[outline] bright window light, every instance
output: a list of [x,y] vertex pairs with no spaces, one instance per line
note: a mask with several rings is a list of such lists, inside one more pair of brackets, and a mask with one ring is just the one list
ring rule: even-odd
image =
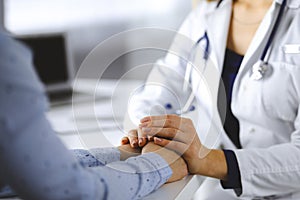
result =
[[5,24],[8,29],[14,32],[40,31],[52,29],[59,30],[75,27],[79,27],[83,24],[91,23],[108,24],[117,21],[127,21],[138,19],[146,15],[151,15],[155,16],[159,15],[163,15],[174,10],[180,1],[184,0],[50,0],[28,0],[24,1],[16,0],[5,0]]

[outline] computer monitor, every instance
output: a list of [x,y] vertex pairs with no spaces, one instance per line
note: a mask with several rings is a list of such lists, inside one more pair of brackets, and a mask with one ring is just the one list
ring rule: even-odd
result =
[[74,78],[74,72],[73,63],[71,57],[70,49],[66,38],[66,34],[62,33],[46,33],[48,34],[36,35],[28,35],[16,36],[16,40],[17,39],[24,43],[32,50],[33,54],[33,59],[34,65],[39,76],[41,80],[45,85],[47,91],[50,96],[56,93],[61,93],[70,90],[72,86],[72,82]]

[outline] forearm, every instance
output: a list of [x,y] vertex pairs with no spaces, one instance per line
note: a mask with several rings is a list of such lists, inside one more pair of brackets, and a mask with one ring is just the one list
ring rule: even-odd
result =
[[[172,171],[167,162],[163,158],[158,155],[154,153],[148,153],[143,155],[128,159],[124,162],[120,161],[111,163],[107,165],[107,168],[103,168],[101,175],[101,177],[105,180],[107,185],[111,187],[108,188],[108,199],[139,199],[157,189],[169,179],[172,175]],[[92,168],[92,170],[97,172],[98,168]]]

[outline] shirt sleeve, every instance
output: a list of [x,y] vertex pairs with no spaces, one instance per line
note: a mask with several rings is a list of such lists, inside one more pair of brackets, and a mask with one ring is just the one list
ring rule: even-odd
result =
[[73,153],[82,166],[87,167],[89,167],[102,166],[115,161],[120,161],[120,151],[115,147],[107,147],[105,148],[96,148],[88,150],[82,149],[76,149],[72,150]]
[[[81,165],[72,153],[63,144],[56,135],[46,118],[44,113],[47,109],[47,103],[43,87],[36,75],[32,67],[32,57],[28,49],[8,37],[4,34],[0,32],[0,139],[0,185],[10,185],[23,199],[49,199],[53,200],[74,199],[114,199],[122,195],[122,199],[137,199],[138,195],[142,196],[147,194],[155,189],[165,182],[171,175],[171,170],[163,159],[156,154],[150,154],[137,157],[135,162],[130,159],[125,162],[111,162],[105,166],[100,166],[92,168],[86,168]],[[115,161],[117,158],[111,159],[104,159],[104,162]],[[121,179],[118,177],[127,177]]]
[[225,157],[227,165],[228,172],[227,173],[227,181],[225,181],[221,180],[221,184],[224,189],[233,189],[238,196],[241,195],[242,191],[242,187],[241,180],[240,172],[238,164],[237,159],[234,152],[230,150],[223,150]]
[[[108,189],[108,199],[139,199],[145,196],[153,191],[157,189],[163,184],[170,178],[172,174],[172,170],[167,166],[167,164],[161,157],[154,153],[149,153],[136,157],[129,158],[125,162],[121,161],[108,164],[106,168],[101,173],[102,178],[106,180],[106,185],[111,185],[115,186]],[[92,170],[97,171],[97,168],[92,168]]]

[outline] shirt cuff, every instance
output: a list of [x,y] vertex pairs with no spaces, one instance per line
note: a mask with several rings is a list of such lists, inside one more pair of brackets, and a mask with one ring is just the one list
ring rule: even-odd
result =
[[[142,155],[135,157],[128,158],[125,162],[121,161],[111,163],[106,166],[112,169],[116,170],[121,174],[123,179],[125,178],[126,183],[126,187],[134,188],[134,185],[130,186],[128,185],[137,183],[136,189],[137,187],[137,191],[135,197],[139,199],[157,189],[167,181],[172,175],[172,171],[167,162],[161,157],[157,154],[153,153],[147,153]],[[139,181],[135,182],[133,181],[134,176],[138,176]],[[116,185],[111,182],[112,177],[111,176],[109,181],[108,179],[108,186],[110,181],[112,185]],[[120,181],[122,180],[117,180]]]
[[227,165],[228,172],[227,173],[227,181],[225,181],[221,180],[221,184],[224,189],[233,189],[238,197],[239,196],[242,194],[242,190],[241,177],[239,167],[236,156],[234,152],[230,150],[223,150],[225,157]]
[[167,182],[167,181],[172,175],[172,170],[169,166],[167,162],[159,155],[155,153],[147,153],[139,156],[141,159],[145,160],[150,164],[152,165],[154,169],[158,172],[160,177],[160,181],[157,185],[156,189],[157,189],[162,185]]

